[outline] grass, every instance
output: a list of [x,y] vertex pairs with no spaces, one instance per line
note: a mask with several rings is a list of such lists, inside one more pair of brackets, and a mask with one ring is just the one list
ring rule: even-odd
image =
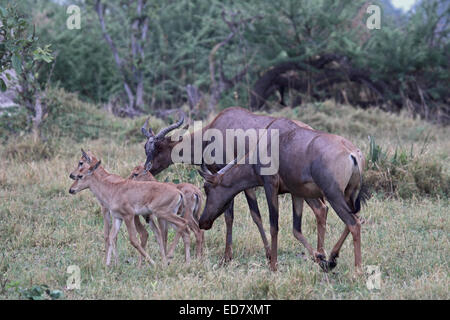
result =
[[[120,265],[107,269],[103,263],[102,217],[97,202],[88,190],[74,196],[67,193],[72,181],[67,176],[76,164],[82,147],[95,151],[109,171],[125,176],[143,159],[142,141],[129,140],[118,134],[112,139],[105,138],[103,132],[98,139],[91,137],[80,138],[60,137],[51,145],[54,149],[50,156],[37,159],[12,154],[13,141],[0,147],[0,299],[26,298],[23,293],[37,285],[45,285],[52,290],[63,290],[65,299],[450,299],[449,284],[450,232],[448,195],[425,196],[420,193],[407,198],[387,197],[381,193],[375,193],[361,212],[366,221],[362,229],[363,264],[380,266],[382,274],[381,290],[371,291],[366,288],[366,276],[354,277],[352,240],[347,239],[342,250],[335,273],[325,274],[309,259],[303,259],[301,253],[306,251],[293,236],[290,197],[282,195],[280,202],[279,269],[276,274],[269,271],[258,231],[251,218],[244,197],[239,194],[235,203],[235,218],[233,242],[234,260],[226,267],[219,266],[219,262],[224,250],[225,226],[223,217],[217,220],[211,230],[205,233],[206,243],[205,257],[202,261],[194,260],[188,267],[184,263],[182,245],[178,245],[174,261],[167,267],[162,266],[137,268],[137,252],[129,243],[124,227],[119,234],[118,247]],[[378,128],[378,123],[371,125],[369,120],[358,124],[361,128],[352,133],[356,124],[343,123],[338,126],[329,109],[325,108],[317,117],[328,123],[335,123],[335,130],[353,141],[368,155],[370,145],[366,135],[374,136],[382,149],[393,153],[398,146],[423,145],[420,132],[430,132],[429,142],[420,158],[439,163],[443,175],[448,177],[448,129],[434,126],[402,116],[387,115],[375,110],[373,117],[393,118],[391,127]],[[191,166],[174,165],[157,177],[162,181],[189,181],[202,187],[201,179]],[[326,251],[330,251],[345,226],[330,208],[327,224]],[[81,290],[65,290],[68,275],[66,271],[69,265],[78,265],[81,270]],[[303,228],[306,237],[316,245],[316,226],[311,209],[305,208]],[[318,107],[311,105],[302,110],[284,110],[279,113],[308,122],[313,114],[309,109]],[[265,227],[268,232],[268,211],[262,190],[258,190],[258,199]],[[362,112],[342,105],[338,111],[352,120],[356,116],[370,118]],[[160,261],[157,245],[152,235],[147,248],[155,260]],[[120,133],[139,125],[126,122],[124,126],[118,119]],[[358,132],[365,128],[364,134]]]

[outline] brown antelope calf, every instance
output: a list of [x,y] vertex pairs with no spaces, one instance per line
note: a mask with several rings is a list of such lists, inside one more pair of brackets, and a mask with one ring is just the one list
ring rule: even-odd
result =
[[361,265],[360,222],[357,214],[360,208],[361,195],[363,162],[360,158],[359,151],[351,142],[339,136],[298,127],[295,123],[287,119],[278,119],[271,124],[269,130],[279,130],[279,169],[277,174],[271,175],[261,175],[261,163],[236,165],[232,162],[216,174],[199,171],[206,181],[204,186],[207,197],[204,210],[199,221],[200,228],[207,230],[211,228],[214,221],[227,208],[234,196],[243,190],[257,186],[264,186],[269,209],[272,241],[270,267],[274,272],[277,268],[278,205],[278,195],[285,187],[293,196],[293,232],[295,237],[307,247],[309,252],[313,254],[312,248],[301,233],[301,216],[304,199],[316,199],[322,197],[326,198],[346,226],[345,230],[331,252],[326,270],[334,268],[342,245],[349,232],[353,237],[355,265],[359,273]]
[[[184,119],[183,116],[179,121],[161,130],[158,134],[154,134],[150,127],[148,129],[148,119],[141,129],[142,133],[147,137],[147,141],[145,145],[145,150],[147,158],[145,164],[152,174],[156,175],[163,170],[173,164],[171,156],[171,152],[177,144],[182,142],[182,138],[178,141],[174,141],[166,135],[173,130],[182,126]],[[232,107],[224,110],[217,115],[213,121],[202,129],[202,134],[209,129],[216,129],[222,132],[224,139],[224,147],[226,144],[226,129],[262,129],[277,118],[264,115],[258,115],[239,107]],[[306,199],[307,203],[311,208],[316,217],[318,234],[317,250],[320,254],[319,259],[323,260],[325,257],[325,252],[323,246],[326,229],[327,208],[322,198],[316,199]],[[256,225],[261,236],[265,250],[266,256],[270,261],[270,247],[264,230],[255,192],[254,188],[243,189],[249,208],[252,219]],[[223,261],[227,262],[232,259],[232,228],[234,216],[233,200],[225,211],[226,233],[226,240],[225,251]],[[212,172],[217,172],[226,165],[220,164],[213,164],[205,166]],[[292,120],[297,126],[309,129],[313,128],[299,121]],[[193,143],[195,132],[190,134],[189,140]],[[202,146],[203,150],[207,147],[208,142],[204,141]],[[194,163],[194,155],[191,154],[192,158],[191,163]],[[224,158],[222,163],[226,163]],[[223,154],[226,154],[225,149]]]
[[[199,228],[198,223],[201,208],[203,199],[202,193],[199,188],[192,184],[188,183],[182,183],[178,184],[168,183],[175,187],[183,193],[186,205],[184,218],[188,221],[188,225],[194,234],[196,239],[196,254],[198,258],[203,255],[204,239],[204,231]],[[144,165],[138,165],[133,170],[128,179],[139,181],[157,181],[150,172],[145,170]],[[164,246],[166,249],[167,243],[167,227],[165,226],[161,228]]]
[[[107,208],[100,204],[104,223],[104,228],[105,258],[105,263],[109,266],[111,261],[107,254],[109,251],[109,244],[110,242],[109,237],[115,226],[121,224],[121,221],[115,221],[110,212]],[[76,180],[76,178],[80,173],[82,169],[88,169],[93,164],[97,163],[99,161],[92,152],[89,151],[85,152],[82,148],[81,150],[82,154],[75,169],[71,172],[69,176],[72,180]],[[135,216],[135,223],[137,231],[139,234],[141,242],[141,246],[145,249],[148,237],[148,233],[140,221],[139,216]],[[100,164],[96,170],[97,174],[108,179],[112,182],[116,180],[120,182],[122,178],[115,175],[108,174]],[[118,257],[116,249],[117,236],[113,239],[114,246],[112,246],[112,252],[114,256],[116,266],[118,263]],[[155,235],[157,231],[152,219],[149,222],[151,228]],[[141,266],[142,257],[140,254],[138,265]],[[161,229],[163,222],[158,220]]]
[[[107,173],[100,174],[96,171],[99,167],[102,161],[98,161],[89,166],[89,168],[83,168],[69,190],[69,193],[75,194],[85,189],[90,189],[102,206],[110,211],[115,220],[115,224],[114,233],[109,235],[109,245],[107,255],[107,260],[110,260],[112,250],[114,245],[113,241],[116,237],[122,221],[125,221],[131,243],[138,251],[150,264],[154,264],[154,262],[138,241],[136,235],[137,231],[135,223],[135,217],[141,215],[154,215],[160,219],[163,219],[175,226],[177,230],[176,237],[182,237],[185,245],[185,259],[188,264],[190,261],[190,240],[187,222],[183,217],[184,211],[184,198],[182,193],[171,185],[152,181],[132,181]],[[166,257],[164,248],[162,242],[160,230],[158,229],[155,235],[159,241],[161,254],[163,259],[163,263],[166,263]]]

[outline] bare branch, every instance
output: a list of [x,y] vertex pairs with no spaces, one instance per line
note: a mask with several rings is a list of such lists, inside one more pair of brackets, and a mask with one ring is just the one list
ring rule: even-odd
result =
[[104,15],[104,11],[105,9],[101,1],[102,0],[97,0],[95,5],[95,9],[99,19],[102,31],[103,36],[107,42],[110,47],[114,57],[116,63],[120,70],[122,70],[122,61],[119,55],[117,48],[114,43],[111,37],[107,31],[105,24]]

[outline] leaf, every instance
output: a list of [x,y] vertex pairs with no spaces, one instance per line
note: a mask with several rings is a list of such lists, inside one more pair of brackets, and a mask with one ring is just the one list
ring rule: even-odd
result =
[[6,84],[2,78],[0,78],[0,88],[1,92],[5,92],[7,89],[7,88]]
[[194,170],[190,170],[189,175],[189,179],[192,180],[196,178],[197,174],[198,173]]
[[6,17],[7,15],[6,9],[1,6],[0,7],[0,13],[2,17]]
[[62,297],[63,297],[63,292],[59,290],[52,290],[51,292],[50,290],[49,296],[53,299],[58,299]]
[[31,294],[34,296],[40,296],[44,293],[44,289],[40,286],[38,285],[34,285],[31,289]]
[[13,67],[17,74],[20,74],[22,70],[22,62],[20,57],[16,55],[13,55],[12,58],[12,63]]

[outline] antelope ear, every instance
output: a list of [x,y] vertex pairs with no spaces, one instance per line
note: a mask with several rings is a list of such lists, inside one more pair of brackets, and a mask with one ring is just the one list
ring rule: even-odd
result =
[[199,174],[203,177],[205,181],[210,183],[214,185],[217,184],[217,179],[216,175],[206,172],[202,170],[197,170]]
[[149,129],[148,127],[149,125],[149,119],[151,118],[147,118],[142,128],[141,129],[142,134],[148,138],[149,138],[155,135],[154,134],[150,127]]
[[101,160],[100,160],[96,163],[95,164],[95,165],[89,169],[87,174],[90,175],[100,166],[101,162]]

